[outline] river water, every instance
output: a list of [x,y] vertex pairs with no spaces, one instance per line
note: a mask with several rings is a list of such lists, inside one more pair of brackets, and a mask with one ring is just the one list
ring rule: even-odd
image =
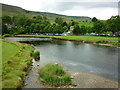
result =
[[[39,51],[40,51],[40,61],[36,62],[33,63],[33,68],[30,73],[32,74],[28,77],[31,78],[30,76],[32,76],[35,72],[37,73],[38,68],[42,66],[47,63],[51,62],[55,62],[60,64],[64,66],[66,69],[67,70],[71,72],[77,72],[90,73],[102,76],[109,79],[116,81],[118,81],[118,48],[108,47],[95,45],[91,44],[87,44],[78,42],[65,41],[61,40],[54,40],[47,38],[49,39],[39,39],[37,38],[33,40],[34,39],[26,38],[22,38],[18,37],[20,38],[6,38],[6,39],[15,41],[19,41],[23,43],[33,44],[35,49]],[[33,76],[33,78],[38,77],[38,74],[35,75],[37,76]],[[29,80],[26,82],[30,82]],[[38,87],[40,86],[36,86],[34,87]],[[32,79],[31,79],[32,81],[34,80]]]

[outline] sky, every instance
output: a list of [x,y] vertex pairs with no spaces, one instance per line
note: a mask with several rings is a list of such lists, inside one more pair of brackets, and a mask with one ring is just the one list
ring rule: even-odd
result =
[[108,19],[112,16],[118,15],[118,4],[119,0],[0,0],[0,3],[22,7],[24,9],[33,11],[48,12],[60,14],[64,15],[75,16],[87,16],[93,18],[91,17],[95,17],[99,19],[104,20]]

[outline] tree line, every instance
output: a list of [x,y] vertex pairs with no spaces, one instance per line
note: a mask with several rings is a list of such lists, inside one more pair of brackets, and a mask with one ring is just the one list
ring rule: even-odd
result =
[[39,15],[38,16],[34,16],[31,18],[29,18],[23,15],[19,15],[17,16],[12,16],[14,17],[7,16],[3,16],[2,19],[2,35],[7,34],[24,34],[39,33],[43,34],[47,33],[56,34],[56,33],[61,34],[69,31],[70,27],[70,26],[74,26],[74,28],[72,32],[75,35],[83,35],[87,33],[95,33],[99,34],[108,32],[112,32],[114,34],[119,31],[120,27],[120,16],[113,16],[109,19],[103,22],[104,21],[99,20],[95,17],[92,18],[93,25],[92,27],[88,27],[84,25],[80,26],[79,24],[80,23],[73,20],[70,21],[72,22],[67,22],[61,17],[56,17],[54,22],[52,23],[50,23],[49,19],[47,17]]

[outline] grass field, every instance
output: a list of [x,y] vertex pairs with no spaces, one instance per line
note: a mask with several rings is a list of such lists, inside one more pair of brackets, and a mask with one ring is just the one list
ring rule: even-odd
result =
[[[87,35],[75,36],[58,36],[44,35],[16,35],[19,36],[23,36],[36,37],[50,37],[59,38],[73,40],[79,40],[90,41],[95,43],[104,44],[109,44],[119,46],[120,44],[118,41],[118,37],[112,37],[98,36]],[[105,42],[104,43],[104,41],[105,41]],[[107,42],[106,43],[106,41],[107,41]]]
[[118,37],[110,37],[96,36],[88,36],[84,35],[78,36],[57,36],[43,35],[16,35],[19,36],[29,36],[33,37],[31,36],[36,37],[51,37],[60,38],[69,39],[76,40],[80,40],[93,41],[93,42],[105,40],[108,41],[118,41]]
[[24,44],[23,44],[16,42],[9,41],[3,40],[0,40],[1,41],[2,41],[2,88],[18,88],[22,87],[23,81],[23,79],[27,73],[27,72],[30,67],[32,59],[30,56],[31,51],[32,53],[33,48],[31,46]]

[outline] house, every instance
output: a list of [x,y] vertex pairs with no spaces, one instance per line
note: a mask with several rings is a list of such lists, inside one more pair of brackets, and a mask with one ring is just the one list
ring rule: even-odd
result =
[[74,26],[70,26],[70,30],[68,32],[64,33],[63,32],[64,36],[69,36],[73,35],[72,32],[74,30]]

